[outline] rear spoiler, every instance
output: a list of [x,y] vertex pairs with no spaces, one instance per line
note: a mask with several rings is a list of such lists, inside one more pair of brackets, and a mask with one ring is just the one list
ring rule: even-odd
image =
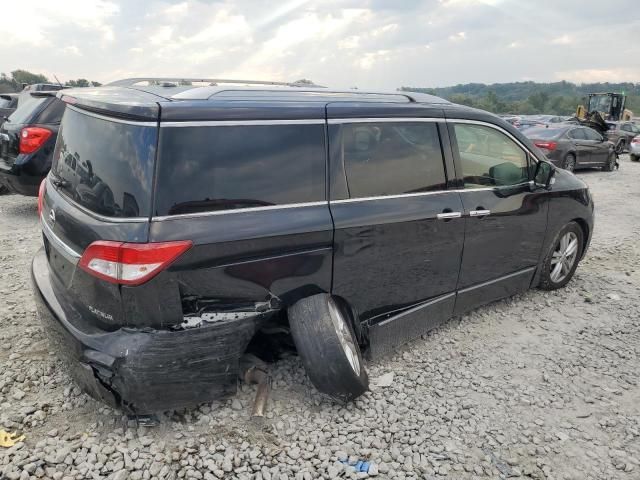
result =
[[30,92],[30,95],[34,97],[56,97],[58,93],[58,91],[33,91],[35,92]]
[[[78,88],[67,92],[63,90],[54,93],[65,103],[78,109],[116,119],[127,120],[138,122],[158,122],[160,109],[157,102],[141,103],[134,101],[129,102],[123,101],[117,96],[110,98],[106,95],[94,95],[97,88],[91,89]],[[99,88],[104,92],[104,86]]]

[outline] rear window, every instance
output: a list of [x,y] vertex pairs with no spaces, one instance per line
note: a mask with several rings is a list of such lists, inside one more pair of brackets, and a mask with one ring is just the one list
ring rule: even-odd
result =
[[53,98],[51,102],[38,114],[36,118],[32,120],[33,123],[48,124],[58,124],[61,122],[62,118],[65,108],[65,103],[61,100],[57,98]]
[[539,139],[553,139],[559,137],[567,129],[549,128],[532,128],[527,130],[525,134],[528,138]]
[[45,102],[50,102],[52,97],[36,97],[29,95],[21,98],[19,102],[18,107],[9,117],[9,122],[16,124],[22,124],[29,123],[31,119],[41,108]]
[[283,125],[243,125],[227,126],[165,127],[161,129],[155,215],[171,215],[320,201],[325,199],[325,168],[324,127],[320,124],[287,124]]
[[62,181],[61,192],[85,208],[100,215],[119,218],[148,216],[150,212],[151,189],[156,146],[157,128],[153,126],[144,126],[107,120],[81,113],[71,108],[67,108],[63,118],[54,154],[52,173],[56,180]]

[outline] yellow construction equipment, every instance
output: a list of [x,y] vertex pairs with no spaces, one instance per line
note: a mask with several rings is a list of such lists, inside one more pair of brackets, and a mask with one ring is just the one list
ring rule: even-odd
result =
[[579,105],[576,112],[576,118],[583,120],[589,120],[597,111],[604,121],[626,121],[631,120],[633,116],[633,112],[625,108],[626,96],[624,93],[615,93],[609,92],[607,93],[591,93],[587,95],[586,101],[585,105]]

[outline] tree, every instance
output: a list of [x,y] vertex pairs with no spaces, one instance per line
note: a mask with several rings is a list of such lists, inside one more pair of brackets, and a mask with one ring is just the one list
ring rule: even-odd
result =
[[98,87],[102,85],[100,82],[92,81],[88,81],[87,79],[81,78],[80,79],[74,80],[70,80],[66,82],[66,86],[73,87],[88,87],[92,86],[94,87]]
[[18,69],[11,72],[12,77],[14,82],[15,82],[19,85],[26,83],[26,84],[43,83],[48,83],[49,81],[47,77],[41,74],[36,74],[29,72],[25,70]]
[[527,100],[533,107],[537,112],[535,113],[545,113],[545,107],[549,99],[549,94],[544,91],[539,91],[529,95]]
[[294,84],[305,85],[314,85],[316,84],[312,81],[304,78],[293,82]]

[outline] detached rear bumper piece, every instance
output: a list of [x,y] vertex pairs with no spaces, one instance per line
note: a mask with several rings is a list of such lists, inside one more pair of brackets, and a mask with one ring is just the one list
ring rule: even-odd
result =
[[45,252],[42,248],[36,255],[32,264],[32,282],[39,315],[44,328],[58,354],[68,366],[71,375],[84,391],[114,407],[119,407],[129,413],[144,414],[188,406],[231,395],[236,391],[240,358],[257,328],[260,317],[221,322],[187,330],[146,330],[123,328],[113,331],[104,331],[82,319],[69,305],[54,287],[56,280],[50,272]]

